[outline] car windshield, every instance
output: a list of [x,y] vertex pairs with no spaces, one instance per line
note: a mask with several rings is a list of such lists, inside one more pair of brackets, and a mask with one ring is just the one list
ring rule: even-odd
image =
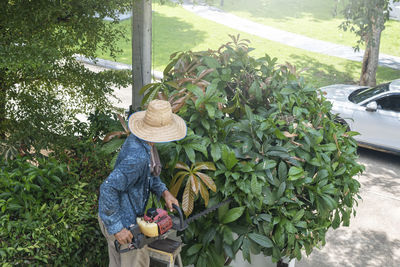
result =
[[348,99],[352,102],[357,104],[369,98],[384,92],[389,91],[389,87],[390,83],[386,83],[375,87],[370,88],[360,89],[354,91],[349,95]]

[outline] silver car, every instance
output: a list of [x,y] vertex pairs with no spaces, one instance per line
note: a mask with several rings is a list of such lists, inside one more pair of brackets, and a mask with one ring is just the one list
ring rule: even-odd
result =
[[359,145],[379,150],[400,153],[400,79],[374,87],[370,87],[338,84],[320,88],[327,99],[333,103],[332,113],[338,114],[340,121],[348,126],[351,131],[355,131],[361,134],[354,137]]

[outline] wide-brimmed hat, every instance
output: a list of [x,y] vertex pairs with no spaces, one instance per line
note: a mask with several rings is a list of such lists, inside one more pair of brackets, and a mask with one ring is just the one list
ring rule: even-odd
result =
[[158,143],[159,142],[165,142],[174,141],[182,139],[186,136],[187,128],[183,119],[177,115],[172,113],[172,109],[170,104],[168,101],[160,100],[152,100],[149,104],[147,110],[133,113],[129,118],[129,128],[132,133],[139,138],[146,141]]

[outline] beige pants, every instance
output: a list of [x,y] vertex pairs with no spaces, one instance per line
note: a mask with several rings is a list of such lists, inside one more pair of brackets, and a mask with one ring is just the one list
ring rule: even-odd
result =
[[[108,245],[109,263],[109,267],[150,267],[150,260],[148,251],[146,246],[141,249],[135,249],[125,253],[119,253],[116,251],[114,243],[115,239],[114,235],[110,235],[107,231],[102,220],[98,217],[100,227],[103,234],[106,237]],[[121,249],[127,248],[127,245],[121,245]]]

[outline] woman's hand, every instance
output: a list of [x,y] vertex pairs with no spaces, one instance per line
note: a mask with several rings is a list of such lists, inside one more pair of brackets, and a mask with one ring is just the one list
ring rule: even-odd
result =
[[179,206],[179,203],[177,199],[167,190],[165,190],[162,194],[163,198],[164,198],[168,209],[172,212],[173,210],[172,204]]

